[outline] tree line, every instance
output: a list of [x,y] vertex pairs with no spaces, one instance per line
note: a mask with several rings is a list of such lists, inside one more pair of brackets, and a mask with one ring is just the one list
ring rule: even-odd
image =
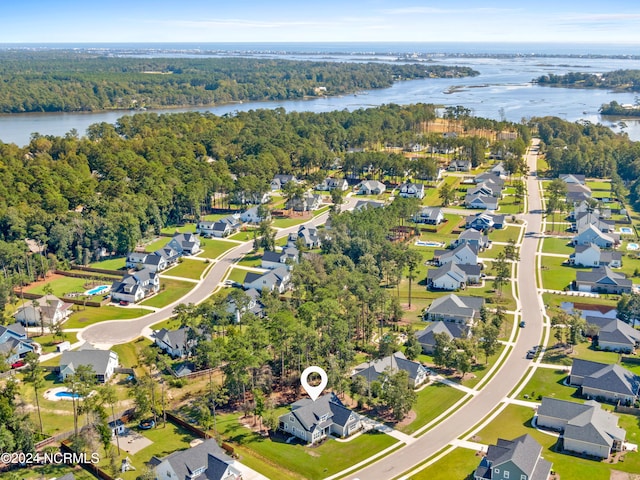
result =
[[552,74],[546,74],[532,80],[540,85],[557,86],[562,86],[580,88],[588,88],[611,89],[629,91],[640,91],[640,70],[628,69],[621,69],[613,71],[597,74],[577,72],[571,72],[562,75]]
[[0,113],[93,111],[97,110],[176,106],[200,106],[243,101],[283,100],[351,93],[363,90],[389,87],[396,81],[422,78],[459,77],[478,75],[478,71],[465,67],[410,63],[404,64],[302,61],[273,59],[224,58],[128,58],[62,50],[52,51],[2,50],[0,54]]

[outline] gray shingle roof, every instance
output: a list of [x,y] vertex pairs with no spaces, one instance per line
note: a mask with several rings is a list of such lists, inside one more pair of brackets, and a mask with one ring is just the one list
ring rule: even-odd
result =
[[105,375],[111,356],[117,354],[109,350],[88,349],[73,351],[64,351],[61,357],[59,365],[61,369],[71,367],[74,372],[78,366],[83,365],[91,366],[97,375]]
[[[192,472],[206,466],[206,476],[207,480],[220,480],[222,474],[226,469],[222,464],[227,465],[231,460],[218,445],[214,439],[207,439],[200,444],[182,451],[175,452],[161,459],[153,457],[151,463],[157,465],[165,461],[169,463],[177,475],[177,480],[189,480]],[[212,456],[216,460],[209,460]]]
[[295,416],[303,427],[310,432],[321,426],[321,417],[326,416],[325,422],[331,420],[328,424],[334,423],[343,427],[347,422],[350,416],[353,412],[343,405],[335,393],[331,392],[321,396],[314,401],[310,399],[303,399],[296,402],[291,405],[292,410],[291,414]]
[[450,322],[433,322],[424,329],[415,333],[420,343],[429,347],[433,346],[435,343],[434,335],[437,333],[446,333],[451,339],[458,338],[465,338],[468,333],[468,329],[466,326]]
[[480,297],[460,296],[454,294],[450,294],[436,299],[431,304],[427,311],[431,315],[449,315],[464,316],[470,318],[478,316],[481,308],[484,303],[484,299]]
[[571,372],[572,376],[576,375],[584,378],[582,385],[586,387],[614,393],[633,396],[637,395],[640,388],[640,377],[639,377],[617,364],[606,364],[578,359],[574,359]]
[[418,362],[412,361],[407,359],[402,352],[395,352],[394,354],[371,362],[366,362],[355,367],[356,372],[351,377],[362,376],[370,382],[376,381],[381,374],[387,370],[392,375],[403,369],[409,374],[409,378],[415,381],[419,373],[424,367]]

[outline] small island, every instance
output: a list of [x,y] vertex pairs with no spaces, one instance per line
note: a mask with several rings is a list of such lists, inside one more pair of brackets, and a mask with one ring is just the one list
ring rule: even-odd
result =
[[575,88],[586,88],[609,89],[619,91],[628,91],[633,92],[640,91],[640,70],[626,69],[624,70],[616,70],[611,72],[591,74],[593,73],[572,72],[562,75],[549,74],[540,76],[532,81],[535,83],[545,86],[553,86]]
[[640,117],[640,104],[636,103],[637,104],[620,104],[616,101],[612,101],[607,104],[602,105],[599,110],[600,114],[605,115],[619,116],[636,117]]

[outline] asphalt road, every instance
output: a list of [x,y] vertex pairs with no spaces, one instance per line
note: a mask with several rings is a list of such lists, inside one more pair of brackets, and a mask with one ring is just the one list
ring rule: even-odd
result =
[[[253,241],[248,241],[230,250],[217,261],[209,271],[204,279],[184,297],[172,304],[157,311],[133,320],[115,320],[98,323],[88,327],[77,335],[80,339],[93,344],[104,345],[111,345],[127,343],[140,336],[145,328],[169,318],[173,315],[173,307],[179,303],[187,303],[199,304],[212,294],[224,277],[227,270],[247,253],[251,251]],[[328,212],[324,212],[304,224],[311,225],[320,225],[326,223],[328,216]],[[277,238],[280,238],[298,230],[299,225],[290,228],[282,229],[277,232]],[[342,209],[351,209],[358,200],[353,197],[348,197]]]
[[[517,282],[522,308],[522,317],[526,323],[526,327],[520,330],[514,347],[508,358],[499,371],[476,396],[445,420],[419,438],[413,443],[346,477],[350,479],[383,480],[395,478],[408,471],[446,446],[484,418],[510,393],[524,375],[532,360],[526,360],[526,352],[534,345],[539,344],[542,333],[542,307],[535,283],[535,266],[537,239],[532,235],[525,235],[520,253],[521,259],[519,264]],[[531,174],[527,181],[529,213],[520,216],[527,224],[526,232],[539,232],[541,227],[541,203],[536,178]],[[528,154],[527,159],[531,173],[536,172],[537,143]]]

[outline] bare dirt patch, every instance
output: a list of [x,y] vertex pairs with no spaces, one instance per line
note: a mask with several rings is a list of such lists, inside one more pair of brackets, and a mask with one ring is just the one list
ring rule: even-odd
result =
[[405,417],[404,419],[396,424],[396,428],[401,428],[408,425],[415,420],[417,416],[415,411],[411,410]]
[[610,480],[640,480],[640,475],[614,470],[612,469],[610,472]]

